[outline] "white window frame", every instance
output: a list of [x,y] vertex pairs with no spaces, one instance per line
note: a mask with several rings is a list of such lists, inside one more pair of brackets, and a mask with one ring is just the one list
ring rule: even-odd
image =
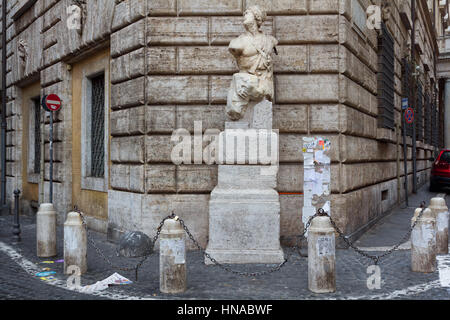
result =
[[[35,149],[35,129],[34,131],[35,125],[35,109],[36,107],[34,101],[36,99],[41,99],[37,96],[29,99],[28,120],[28,150],[27,173],[27,179],[29,183],[35,183],[35,184],[39,183],[40,173],[34,173]],[[42,114],[45,110],[41,110],[41,115],[40,120],[38,125],[41,127]],[[40,132],[41,136],[41,139],[43,139],[43,132]],[[40,103],[38,107],[40,108]]]
[[[90,190],[104,192],[108,192],[108,184],[109,170],[108,166],[109,154],[109,95],[110,91],[109,80],[109,56],[88,64],[82,69],[82,92],[81,115],[81,189],[86,190]],[[105,127],[104,134],[104,177],[94,177],[90,176],[91,170],[91,116],[92,111],[91,104],[91,97],[92,89],[91,78],[97,76],[104,72],[105,82],[105,88],[104,92],[105,96],[105,118],[104,123]]]

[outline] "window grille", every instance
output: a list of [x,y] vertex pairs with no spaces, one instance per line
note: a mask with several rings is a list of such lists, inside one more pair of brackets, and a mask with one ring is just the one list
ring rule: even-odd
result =
[[435,101],[434,99],[432,106],[432,145],[436,147],[438,146],[439,132],[439,127],[438,118],[439,120],[438,113],[438,109]]
[[415,120],[414,120],[416,127],[416,140],[418,141],[422,141],[423,139],[423,88],[422,86],[419,82],[417,85],[417,101],[415,111]]
[[384,23],[382,23],[382,32],[378,39],[378,72],[377,76],[378,86],[378,127],[385,128],[394,129],[395,126],[394,113],[394,41],[388,30]]
[[425,128],[424,141],[427,145],[432,143],[432,135],[431,137],[432,131],[431,117],[432,111],[430,95],[427,93],[425,96],[425,114],[424,118]]
[[[408,98],[409,105],[411,106],[412,99],[411,80],[411,65],[407,58],[403,58],[402,63],[402,86],[403,96],[404,98]],[[406,134],[408,136],[412,137],[412,125],[405,122]],[[403,117],[403,112],[402,115]]]
[[105,122],[105,86],[104,73],[91,79],[91,152],[91,177],[104,177],[104,168],[105,146],[105,130],[104,126]]

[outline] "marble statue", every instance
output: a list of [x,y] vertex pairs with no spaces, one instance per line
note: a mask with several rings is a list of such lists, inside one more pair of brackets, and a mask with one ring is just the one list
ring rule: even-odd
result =
[[258,6],[252,6],[247,9],[244,14],[244,25],[246,32],[230,42],[229,46],[229,50],[236,60],[239,68],[239,73],[234,74],[230,89],[228,94],[226,111],[229,118],[234,121],[242,119],[251,101],[259,102],[264,99],[272,101],[274,96],[273,73],[273,64],[272,53],[278,54],[275,46],[279,43],[274,37],[265,34],[261,31],[261,27],[266,18],[266,12]]

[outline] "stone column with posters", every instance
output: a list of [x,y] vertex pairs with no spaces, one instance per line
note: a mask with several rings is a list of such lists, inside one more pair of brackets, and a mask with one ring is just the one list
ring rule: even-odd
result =
[[303,144],[304,166],[304,202],[302,218],[303,225],[306,225],[310,218],[317,213],[319,209],[322,209],[330,215],[331,203],[330,181],[331,183],[330,162],[331,164],[329,153],[331,146],[330,140],[317,137],[303,137]]
[[[272,59],[272,52],[276,52],[277,39],[262,33],[260,28],[267,14],[259,7],[254,5],[244,12],[244,25],[247,32],[231,42],[229,48],[238,63],[240,72],[234,75],[228,96],[227,115],[231,121],[225,123],[225,131],[219,135],[218,158],[218,184],[211,194],[209,216],[209,241],[206,252],[220,263],[238,264],[253,263],[278,264],[284,261],[284,255],[280,245],[280,207],[279,196],[276,190],[278,169],[278,134],[272,130],[273,68]],[[209,259],[205,258],[206,265],[212,263]]]

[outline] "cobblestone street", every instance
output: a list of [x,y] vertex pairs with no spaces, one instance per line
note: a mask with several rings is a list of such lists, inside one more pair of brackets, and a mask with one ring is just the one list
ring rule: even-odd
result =
[[[215,266],[205,266],[201,252],[188,252],[187,257],[188,290],[184,294],[174,295],[164,295],[159,290],[159,258],[156,251],[139,270],[139,282],[134,282],[134,272],[122,272],[111,268],[95,251],[90,245],[88,249],[88,273],[82,276],[81,285],[92,284],[117,272],[133,281],[133,284],[109,288],[96,295],[83,294],[66,289],[66,277],[62,272],[63,263],[43,264],[44,259],[37,258],[35,254],[35,225],[33,219],[23,217],[21,221],[22,233],[22,242],[16,245],[11,243],[12,217],[2,216],[0,220],[0,299],[78,299],[219,299],[268,300],[361,299],[450,299],[449,288],[441,288],[438,271],[431,274],[414,273],[410,271],[410,250],[400,250],[380,261],[382,281],[380,290],[368,290],[367,285],[367,268],[372,262],[350,250],[342,249],[337,251],[337,290],[335,294],[316,295],[307,290],[307,259],[294,252],[288,263],[278,272],[255,278],[240,277],[226,272]],[[376,247],[393,245],[406,233],[413,209],[396,209],[381,221],[356,243],[363,247]],[[135,265],[139,259],[118,258],[115,254],[115,245],[106,241],[106,235],[90,232],[96,243],[114,263],[122,266]],[[55,281],[47,282],[41,280],[32,273],[47,268],[57,272]],[[432,196],[425,186],[419,193],[410,199],[410,207],[418,204],[422,198],[428,200]],[[231,268],[242,271],[262,271],[272,266],[262,265],[240,265]],[[58,256],[50,260],[55,261],[63,258],[63,229],[58,227]],[[284,248],[285,254],[291,249]]]

